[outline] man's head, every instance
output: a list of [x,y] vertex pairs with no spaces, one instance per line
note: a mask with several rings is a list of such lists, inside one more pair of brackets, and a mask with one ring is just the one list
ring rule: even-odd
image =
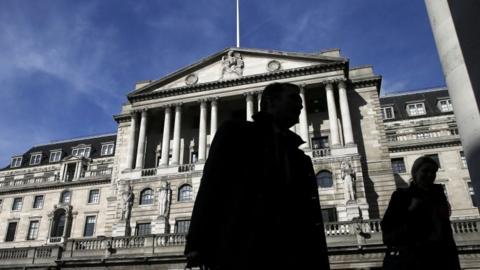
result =
[[283,128],[289,128],[297,123],[299,118],[300,112],[303,107],[301,98],[299,94],[300,90],[299,86],[289,83],[274,83],[267,85],[262,94],[262,98],[260,103],[261,111],[271,114],[274,118],[276,123]]

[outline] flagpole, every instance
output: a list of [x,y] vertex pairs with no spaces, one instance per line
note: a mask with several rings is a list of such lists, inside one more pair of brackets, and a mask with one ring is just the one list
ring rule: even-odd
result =
[[239,48],[240,46],[240,30],[239,7],[239,0],[236,0],[236,36],[237,34],[236,47]]

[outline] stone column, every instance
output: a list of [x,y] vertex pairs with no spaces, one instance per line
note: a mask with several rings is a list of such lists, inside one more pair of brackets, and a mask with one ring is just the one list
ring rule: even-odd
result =
[[247,93],[245,94],[246,98],[246,120],[249,121],[253,121],[252,115],[254,114],[253,96],[251,93]]
[[142,169],[143,167],[144,158],[145,146],[146,133],[147,123],[147,110],[142,110],[141,115],[140,127],[139,134],[137,150],[136,164],[135,169]]
[[340,144],[337,117],[337,113],[336,108],[332,82],[331,84],[330,82],[326,84],[326,91],[327,101],[328,111],[330,130],[330,134],[332,145],[332,147],[338,146]]
[[169,160],[170,140],[170,130],[171,114],[171,110],[170,106],[166,106],[165,108],[164,115],[164,122],[163,133],[162,142],[161,159],[160,164],[163,168],[169,165]]
[[182,104],[176,104],[175,108],[175,112],[174,133],[173,139],[172,160],[172,165],[176,165],[179,164],[180,151],[181,127]]
[[218,118],[217,120],[218,105],[218,101],[217,103],[218,98],[215,98],[211,100],[211,112],[210,117],[211,115],[210,124],[210,141],[212,141],[214,137],[217,130]]
[[206,100],[201,100],[200,107],[199,131],[199,148],[198,153],[199,157],[198,158],[200,162],[204,162],[206,158],[206,135],[207,115],[207,104]]
[[133,169],[134,167],[135,144],[136,141],[135,138],[137,122],[137,114],[134,112],[132,112],[131,117],[131,123],[129,133],[129,140],[127,158],[127,168],[129,169]]
[[260,112],[261,110],[261,104],[262,92],[258,92],[257,95],[257,111]]
[[471,180],[475,193],[476,200],[480,202],[480,167],[477,163],[480,159],[480,76],[478,76],[480,69],[480,43],[478,37],[478,31],[480,6],[478,1],[425,0],[429,18],[449,94],[452,103],[462,145],[465,155]]
[[67,211],[65,211],[65,224],[63,230],[62,237],[64,237],[64,240],[67,234],[67,230],[70,225],[71,227],[70,220],[70,213]]
[[302,100],[302,109],[299,118],[300,137],[307,143],[302,144],[300,148],[310,148],[310,143],[309,132],[307,114],[306,104],[305,93],[305,87],[301,85],[300,90],[300,96]]
[[341,114],[343,126],[343,132],[345,145],[350,145],[354,144],[353,133],[350,113],[347,95],[346,85],[344,81],[340,81],[338,84],[339,90],[339,97]]

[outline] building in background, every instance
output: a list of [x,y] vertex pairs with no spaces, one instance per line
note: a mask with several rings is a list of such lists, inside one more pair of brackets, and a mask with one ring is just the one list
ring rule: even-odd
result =
[[[184,266],[183,247],[193,205],[211,140],[219,126],[227,120],[236,119],[251,121],[251,115],[258,111],[263,88],[276,80],[300,85],[303,107],[298,124],[292,128],[306,142],[301,147],[312,159],[317,179],[332,267],[339,269],[373,268],[381,266],[385,248],[382,244],[379,221],[387,207],[392,191],[407,184],[409,167],[417,156],[431,154],[441,165],[437,180],[444,185],[453,209],[455,237],[460,248],[474,254],[462,257],[463,266],[478,265],[476,246],[480,240],[477,208],[470,199],[469,176],[463,164],[462,150],[447,91],[437,89],[413,93],[379,97],[381,77],[375,74],[371,66],[349,67],[348,59],[341,56],[339,50],[330,50],[317,53],[298,53],[236,48],[228,48],[159,80],[139,82],[127,97],[129,101],[114,118],[118,123],[117,134],[59,142],[33,148],[24,154],[12,157],[12,164],[0,172],[0,198],[3,202],[0,223],[0,256],[8,267],[29,265],[33,267],[58,265],[63,268],[104,267],[111,269],[124,269],[126,264],[178,269]],[[285,232],[285,237],[295,237],[295,232]],[[285,218],[294,218],[295,213],[285,213]]]

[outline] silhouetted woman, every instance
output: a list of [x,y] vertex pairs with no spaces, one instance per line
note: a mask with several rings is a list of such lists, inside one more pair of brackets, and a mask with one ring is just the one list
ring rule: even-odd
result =
[[442,186],[434,183],[439,165],[431,158],[423,155],[414,162],[411,172],[413,180],[408,188],[399,188],[393,193],[387,210],[381,223],[383,234],[383,240],[387,248],[384,263],[384,269],[460,269],[458,255],[452,232],[449,218],[450,214],[450,207]]

